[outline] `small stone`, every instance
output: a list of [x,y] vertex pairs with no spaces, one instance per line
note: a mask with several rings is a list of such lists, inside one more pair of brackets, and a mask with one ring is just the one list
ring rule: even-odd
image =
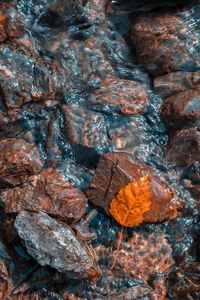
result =
[[165,158],[167,161],[176,164],[176,166],[178,166],[182,167],[187,166],[195,162],[200,160],[200,132],[196,129],[198,128],[191,128],[187,129],[183,129],[177,132],[174,137],[173,137],[168,150],[166,153]]
[[60,272],[65,273],[69,278],[76,279],[91,279],[99,276],[100,272],[93,257],[91,255],[91,251],[87,245],[87,247],[80,241],[76,237],[72,229],[63,223],[57,221],[46,214],[41,212],[38,213],[22,211],[17,217],[15,223],[15,228],[18,234],[26,246],[28,252],[37,262],[43,266],[50,266],[56,269]]
[[57,217],[66,221],[78,221],[83,215],[85,211],[86,205],[86,198],[84,194],[77,188],[76,188],[69,182],[60,174],[56,170],[50,169],[45,169],[38,175],[34,175],[29,177],[26,183],[18,187],[1,192],[0,199],[4,205],[4,209],[6,213],[17,213],[23,210],[38,211],[43,211],[55,217]]
[[198,120],[200,117],[200,90],[198,89],[189,89],[187,90],[179,93],[173,96],[166,98],[163,103],[161,110],[161,116],[166,126],[169,130],[174,128],[176,129],[181,128],[186,125],[191,121]]
[[30,144],[25,141],[21,139],[10,138],[10,139],[1,140],[0,143],[0,181],[2,181],[9,185],[9,184],[14,186],[22,183],[27,180],[30,175],[39,173],[42,168],[42,164],[39,153],[37,149],[34,145]]
[[193,26],[189,25],[191,24],[192,13],[189,9],[182,7],[184,8],[177,8],[159,9],[146,13],[138,14],[134,21],[131,34],[131,39],[136,51],[136,59],[138,64],[145,66],[152,75],[156,77],[164,74],[187,69],[198,70],[200,62],[195,45],[197,42],[196,37],[198,34],[198,22],[193,21]]

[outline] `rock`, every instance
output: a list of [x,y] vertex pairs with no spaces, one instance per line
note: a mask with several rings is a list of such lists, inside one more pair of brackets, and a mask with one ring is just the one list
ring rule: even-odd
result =
[[101,86],[89,97],[89,103],[91,103],[94,108],[100,111],[105,112],[113,113],[115,112],[120,113],[126,115],[131,115],[142,114],[147,106],[149,102],[148,92],[148,88],[146,84],[143,84],[139,82],[129,80],[125,80],[112,77],[108,77],[101,82]]
[[77,188],[76,188],[60,174],[56,170],[50,169],[44,169],[39,175],[35,175],[31,176],[27,179],[27,182],[20,186],[2,192],[0,196],[0,200],[4,205],[4,211],[7,213],[17,213],[23,210],[36,211],[43,211],[53,216],[64,220],[71,221],[78,221],[82,217],[85,212],[86,206],[86,198],[84,194]]
[[163,120],[168,130],[181,128],[188,124],[192,121],[197,120],[200,118],[200,90],[198,89],[189,89],[187,90],[179,93],[173,96],[166,98],[163,103],[161,110],[161,117]]
[[34,145],[28,143],[21,139],[17,139],[13,138],[14,139],[6,139],[0,141],[0,181],[5,182],[5,184],[11,185],[15,186],[20,184],[27,180],[30,175],[36,174],[40,172],[42,168],[42,164],[39,153],[37,149]]
[[18,234],[26,246],[28,253],[43,266],[50,266],[56,269],[60,272],[65,273],[69,278],[76,279],[91,279],[99,276],[99,270],[92,256],[88,246],[87,247],[80,241],[76,237],[72,229],[66,225],[57,221],[46,214],[41,212],[37,213],[22,211],[17,217],[15,223],[15,228]]
[[88,197],[93,204],[101,207],[109,214],[110,201],[114,198],[120,189],[131,182],[149,174],[151,177],[149,185],[151,192],[151,202],[150,209],[144,215],[144,223],[153,223],[176,218],[181,212],[182,206],[181,201],[177,199],[172,188],[168,187],[167,183],[162,181],[157,177],[152,175],[150,168],[140,162],[133,159],[130,155],[123,153],[107,153],[101,157],[96,171],[90,186],[86,193]]
[[172,139],[168,149],[165,155],[165,158],[168,162],[176,164],[176,166],[178,166],[182,167],[187,166],[195,162],[200,160],[200,132],[196,129],[198,128],[190,128],[188,129],[183,129],[177,132],[173,138]]
[[3,95],[4,101],[6,108],[12,110],[20,107],[24,104],[32,101],[36,101],[48,98],[50,99],[55,98],[56,88],[54,83],[55,75],[53,79],[52,74],[54,71],[52,66],[39,58],[34,58],[19,51],[13,50],[8,47],[0,48],[0,80],[1,94]]
[[86,107],[74,104],[63,105],[62,109],[64,117],[65,125],[65,132],[68,138],[73,144],[80,145],[91,148],[99,148],[103,147],[109,143],[107,133],[106,126],[106,122],[104,117],[102,114],[91,111],[86,108]]
[[154,80],[154,90],[156,94],[157,94],[164,99],[178,94],[187,90],[198,88],[200,84],[200,71],[192,72],[187,71],[189,72],[179,71],[181,72],[174,72],[157,77]]
[[186,8],[176,9],[159,9],[152,12],[142,13],[135,18],[131,34],[131,39],[136,51],[136,55],[137,63],[147,67],[148,71],[155,77],[164,74],[176,71],[191,69],[195,71],[199,68],[200,62],[198,55],[198,51],[195,46],[197,42],[196,39],[198,29],[198,25],[194,20],[192,28],[190,27],[193,12]]

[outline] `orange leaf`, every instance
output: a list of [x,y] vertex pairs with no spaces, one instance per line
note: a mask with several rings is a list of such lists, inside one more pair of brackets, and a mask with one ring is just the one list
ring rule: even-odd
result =
[[124,226],[128,227],[137,226],[143,222],[144,218],[144,213],[150,209],[151,201],[151,193],[149,185],[149,181],[150,177],[148,174],[147,176],[143,177],[136,181],[132,182],[125,186],[120,189],[116,197],[117,198],[112,199],[110,205],[110,212],[117,222]]

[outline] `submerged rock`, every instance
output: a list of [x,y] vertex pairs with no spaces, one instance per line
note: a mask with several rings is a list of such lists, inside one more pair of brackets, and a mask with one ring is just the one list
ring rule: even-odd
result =
[[112,77],[108,77],[101,82],[101,86],[89,97],[89,101],[95,109],[99,110],[103,112],[113,113],[115,112],[120,113],[126,115],[131,115],[142,114],[147,106],[149,102],[148,91],[148,85],[144,84],[134,81],[128,80],[124,80]]
[[86,205],[86,197],[79,189],[74,187],[71,183],[64,179],[64,177],[55,170],[49,168],[44,170],[38,175],[34,175],[29,177],[26,183],[18,187],[2,192],[0,196],[0,200],[4,205],[4,209],[6,213],[17,213],[23,210],[38,211],[43,211],[49,214],[64,220],[72,221],[76,221],[80,219],[83,215],[85,211]]
[[0,142],[0,181],[2,181],[6,184],[15,186],[20,184],[27,180],[30,175],[39,173],[42,168],[42,164],[39,153],[35,145],[29,144],[25,140],[12,138],[10,139],[5,139]]
[[99,270],[92,255],[91,256],[92,251],[77,239],[72,229],[66,225],[57,221],[46,214],[41,212],[37,213],[22,211],[17,217],[15,223],[15,229],[25,245],[29,254],[43,266],[50,266],[56,269],[60,272],[65,273],[69,278],[78,279],[84,279],[99,277]]

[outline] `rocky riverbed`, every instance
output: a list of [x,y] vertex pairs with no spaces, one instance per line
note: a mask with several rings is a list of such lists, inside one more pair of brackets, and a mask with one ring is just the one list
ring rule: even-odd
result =
[[0,0],[0,300],[117,300],[183,300],[200,299],[200,83],[200,1],[139,0]]

